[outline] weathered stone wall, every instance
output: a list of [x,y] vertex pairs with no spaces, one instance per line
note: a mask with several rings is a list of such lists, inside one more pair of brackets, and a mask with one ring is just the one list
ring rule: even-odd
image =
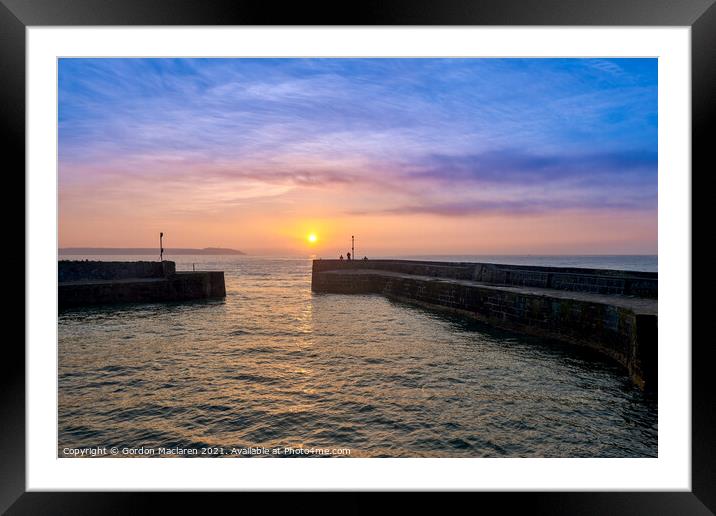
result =
[[[603,299],[590,301],[588,296],[551,296],[525,288],[496,288],[497,285],[558,288],[573,280],[578,285],[564,290],[578,290],[583,287],[581,275],[572,270],[563,274],[553,270],[502,269],[501,265],[473,264],[471,271],[485,284],[463,281],[447,281],[439,279],[445,263],[434,269],[428,264],[422,264],[422,268],[412,264],[402,269],[400,262],[392,261],[385,265],[402,274],[386,274],[378,271],[390,270],[381,263],[326,261],[314,261],[312,289],[318,292],[350,294],[361,293],[378,293],[389,298],[430,308],[460,313],[497,327],[558,340],[595,349],[612,358],[625,367],[635,384],[645,389],[654,389],[657,384],[657,313],[643,313]],[[626,275],[615,270],[605,274],[588,274],[587,287],[603,294],[605,290],[623,292],[625,287],[612,284],[609,280],[627,280]],[[656,295],[656,286],[651,284],[652,278],[646,277],[648,294]],[[424,270],[439,274],[405,274],[406,270]],[[455,274],[464,274],[465,264],[458,264]],[[499,276],[510,272],[509,277]],[[360,269],[353,272],[348,269]]]
[[161,278],[175,273],[175,262],[171,261],[156,262],[148,261],[119,262],[99,261],[75,261],[63,260],[58,262],[58,278],[59,282],[98,280],[112,280],[136,278]]
[[180,296],[188,299],[203,298],[218,298],[226,296],[224,276],[224,271],[203,271],[201,272],[180,272],[169,279],[173,288]]
[[156,278],[123,278],[111,280],[87,280],[59,283],[58,288],[58,305],[60,309],[82,306],[109,304],[132,303],[175,302],[199,299],[222,298],[226,296],[224,276],[223,271],[202,271],[200,272],[179,272]]
[[458,263],[400,260],[314,260],[313,265],[313,273],[331,270],[362,269],[375,269],[407,274],[479,281],[492,284],[548,288],[571,291],[624,295],[653,298],[658,298],[658,274],[649,272],[625,271],[602,269],[587,269],[476,263]]
[[473,278],[475,267],[475,263],[437,262],[402,260],[320,260],[313,260],[313,272],[331,270],[362,269],[375,269],[408,274],[469,280]]

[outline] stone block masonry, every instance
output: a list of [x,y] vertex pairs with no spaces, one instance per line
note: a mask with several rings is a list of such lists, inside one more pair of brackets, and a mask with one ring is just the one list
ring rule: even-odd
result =
[[657,290],[658,277],[656,273],[588,269],[517,266],[494,264],[424,262],[391,260],[345,261],[332,260],[314,260],[311,289],[316,292],[351,294],[382,294],[389,298],[430,308],[460,313],[497,327],[595,349],[624,366],[634,383],[643,389],[655,390],[657,383]]
[[171,261],[154,262],[150,261],[140,261],[128,262],[77,260],[78,261],[63,260],[58,262],[58,281],[61,283],[75,281],[136,279],[143,278],[161,278],[175,273],[175,262]]
[[173,302],[226,297],[224,273],[220,271],[176,272],[175,263],[170,261],[156,262],[113,262],[91,261],[59,261],[58,266],[58,305],[60,309],[82,306],[107,304],[132,303]]

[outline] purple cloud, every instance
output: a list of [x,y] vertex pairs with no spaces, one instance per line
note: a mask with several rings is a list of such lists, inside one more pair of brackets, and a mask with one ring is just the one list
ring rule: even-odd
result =
[[429,156],[420,164],[413,163],[407,166],[409,170],[408,175],[413,178],[452,182],[458,181],[490,183],[544,184],[567,179],[577,182],[587,183],[609,177],[618,180],[638,179],[642,181],[656,178],[658,162],[656,152],[637,150],[555,155],[529,153],[516,149],[505,149],[465,155],[450,155],[434,154]]

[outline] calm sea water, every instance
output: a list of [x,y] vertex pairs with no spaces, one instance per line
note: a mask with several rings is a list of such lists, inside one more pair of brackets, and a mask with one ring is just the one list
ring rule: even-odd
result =
[[[389,301],[381,297],[315,294],[310,291],[311,260],[303,258],[173,256],[179,270],[225,270],[227,299],[177,304],[152,304],[64,311],[59,315],[59,456],[68,456],[70,448],[115,447],[129,456],[163,448],[189,450],[221,456],[254,456],[278,450],[280,456],[298,456],[296,449],[356,457],[650,457],[657,456],[657,402],[632,386],[622,369],[600,357],[551,342],[498,331],[476,323]],[[656,270],[656,257],[493,257],[460,257],[452,260]],[[103,260],[135,260],[143,258],[101,256]]]

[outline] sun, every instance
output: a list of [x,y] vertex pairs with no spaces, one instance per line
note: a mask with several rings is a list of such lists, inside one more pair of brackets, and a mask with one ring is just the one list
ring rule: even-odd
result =
[[307,236],[308,243],[314,243],[317,241],[317,237],[316,234],[312,233]]

